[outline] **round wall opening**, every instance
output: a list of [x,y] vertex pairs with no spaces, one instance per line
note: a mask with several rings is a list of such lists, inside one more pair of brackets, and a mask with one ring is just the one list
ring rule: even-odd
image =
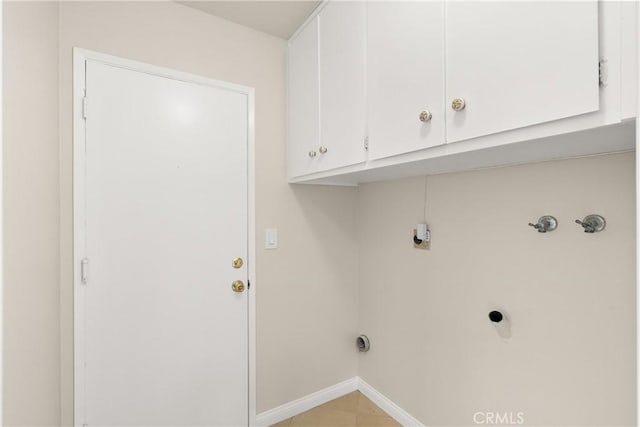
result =
[[357,337],[356,341],[357,347],[359,352],[365,352],[369,351],[370,347],[370,342],[367,336],[365,335],[361,335]]

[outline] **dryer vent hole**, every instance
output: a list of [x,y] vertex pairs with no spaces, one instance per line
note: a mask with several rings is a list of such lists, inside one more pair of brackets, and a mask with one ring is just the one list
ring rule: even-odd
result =
[[361,335],[357,337],[356,342],[357,347],[359,352],[365,352],[369,351],[370,347],[370,343],[368,337],[365,335]]

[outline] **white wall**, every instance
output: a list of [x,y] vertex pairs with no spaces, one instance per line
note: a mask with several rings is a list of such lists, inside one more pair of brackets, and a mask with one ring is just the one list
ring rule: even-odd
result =
[[[432,176],[427,179],[426,219],[432,229],[432,248],[429,252],[412,249],[411,230],[424,219],[425,177],[363,185],[358,195],[360,258],[359,327],[371,340],[371,351],[359,357],[359,376],[428,426],[472,425],[475,411],[522,412],[527,425],[635,425],[635,220],[634,153]],[[493,308],[501,308],[511,318],[513,337],[508,341],[501,340],[486,316]],[[586,235],[573,220],[597,212],[608,220],[605,232]],[[547,234],[539,234],[526,224],[547,213],[559,219],[559,229]]]
[[60,358],[59,321],[59,250],[58,227],[59,214],[58,155],[58,12],[56,3],[41,3],[3,2],[3,90],[4,246],[4,380],[2,386],[4,425],[58,425],[60,412],[59,371]]

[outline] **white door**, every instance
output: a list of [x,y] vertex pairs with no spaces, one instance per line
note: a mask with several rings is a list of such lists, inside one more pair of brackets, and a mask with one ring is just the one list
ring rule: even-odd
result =
[[366,6],[364,2],[350,1],[332,1],[326,5],[319,14],[320,124],[320,144],[318,158],[319,170],[326,170],[360,163],[366,160],[364,141],[366,127],[365,76]]
[[319,88],[318,65],[318,18],[316,17],[303,28],[295,39],[290,40],[288,48],[288,157],[289,177],[291,178],[315,172],[318,164],[319,132]]
[[[233,292],[232,281],[241,280],[247,285],[248,197],[248,95],[236,91],[143,73],[90,60],[86,61],[86,152],[75,172],[81,171],[75,200],[85,204],[76,208],[76,233],[85,238],[76,242],[76,251],[88,260],[87,284],[76,283],[76,335],[76,388],[76,425],[215,426],[248,425],[248,292]],[[245,265],[235,270],[231,260],[242,257]]]
[[[446,73],[447,141],[452,142],[592,112],[599,109],[598,58],[598,1],[446,1]],[[455,98],[464,99],[466,106],[462,111],[455,111],[450,107]]]
[[[404,2],[377,1],[367,3],[367,80],[369,159],[377,159],[424,149],[445,143],[443,99],[444,94],[444,5],[442,1],[422,2]],[[420,118],[424,110],[427,114]]]

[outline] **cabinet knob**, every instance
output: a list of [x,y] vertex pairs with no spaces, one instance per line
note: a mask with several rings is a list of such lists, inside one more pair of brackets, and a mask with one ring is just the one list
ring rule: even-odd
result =
[[320,154],[324,154],[328,151],[326,147],[324,146],[320,146],[318,151],[319,151]]
[[316,156],[317,154],[315,150],[311,150],[308,152],[308,156],[311,158],[317,157]]
[[465,102],[466,101],[462,98],[457,98],[453,99],[451,106],[454,111],[460,111],[464,109],[466,105]]
[[422,110],[419,116],[419,120],[422,122],[427,122],[431,120],[432,116],[431,112],[428,110]]

